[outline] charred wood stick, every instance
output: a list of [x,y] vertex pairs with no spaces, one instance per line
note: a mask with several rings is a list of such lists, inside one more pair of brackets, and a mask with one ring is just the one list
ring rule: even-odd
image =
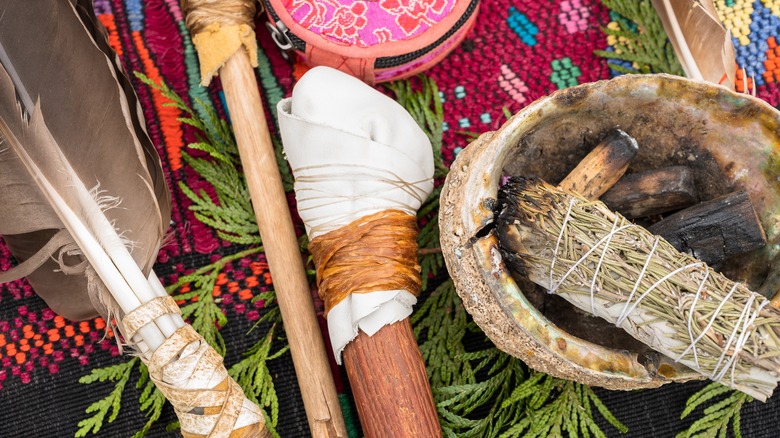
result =
[[620,129],[614,129],[608,133],[601,143],[594,148],[569,174],[559,185],[563,189],[576,192],[588,199],[597,199],[616,183],[622,177],[638,150],[638,146],[635,139]]
[[682,252],[687,252],[708,264],[713,265],[731,257],[766,246],[766,236],[757,214],[746,191],[738,191],[696,205],[671,215],[649,227],[649,231],[662,237]]
[[626,218],[636,218],[645,217],[677,210],[691,206],[699,200],[691,168],[684,166],[671,166],[671,167],[626,175],[620,180],[600,198],[611,210],[619,212]]

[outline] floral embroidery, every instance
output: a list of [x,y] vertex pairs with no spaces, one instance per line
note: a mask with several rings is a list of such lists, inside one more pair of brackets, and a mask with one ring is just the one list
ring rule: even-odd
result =
[[427,24],[426,28],[434,23],[429,17],[430,12],[440,14],[447,4],[446,0],[380,0],[381,8],[396,14],[396,22],[407,35],[414,33],[422,24]]
[[373,30],[373,34],[376,38],[378,43],[383,43],[388,42],[393,40],[393,36],[391,31],[386,28],[382,28]]
[[334,11],[333,16],[330,21],[323,26],[322,31],[322,35],[327,35],[332,36],[341,41],[348,43],[356,43],[358,38],[358,31],[367,25],[368,21],[365,15],[367,9],[364,2],[356,2],[349,6],[340,6]]
[[378,44],[405,40],[419,35],[444,18],[452,11],[457,0],[384,0],[362,1],[340,0],[283,0],[284,6],[294,21],[310,31],[332,41],[364,47],[368,47]]
[[325,21],[325,17],[327,10],[327,5],[322,2],[318,2],[294,0],[289,7],[290,13],[298,17],[297,21],[302,27],[309,28],[319,26]]

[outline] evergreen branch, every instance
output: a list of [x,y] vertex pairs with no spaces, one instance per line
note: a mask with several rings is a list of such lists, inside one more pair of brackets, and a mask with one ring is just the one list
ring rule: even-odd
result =
[[474,371],[468,361],[463,360],[466,351],[462,341],[470,328],[467,314],[456,293],[452,280],[447,280],[438,287],[411,316],[411,320],[421,353],[426,364],[431,385],[435,388],[458,384],[474,383]]
[[[613,417],[589,387],[570,381],[555,378],[534,371],[531,378],[518,388],[504,404],[525,402],[526,406],[529,411],[525,418],[500,435],[504,438],[523,436],[529,438],[567,435],[573,438],[580,435],[602,437],[606,436],[596,423],[592,415],[591,404],[595,406],[600,413],[608,413],[606,418],[609,423],[620,431],[625,433],[628,429]],[[551,393],[555,393],[554,397],[550,399]]]
[[[79,382],[83,384],[88,384],[107,381],[116,382],[114,389],[104,398],[93,403],[86,409],[85,413],[96,413],[91,417],[81,420],[78,424],[79,428],[75,434],[75,437],[83,437],[90,433],[95,434],[101,429],[105,420],[110,423],[116,419],[120,411],[121,405],[121,400],[124,389],[130,377],[131,371],[139,360],[137,357],[126,362],[102,368],[94,369],[87,375],[80,378]],[[107,419],[105,418],[110,409],[112,411]]]
[[731,389],[716,382],[712,382],[689,398],[685,409],[681,415],[682,420],[701,406],[708,402],[714,402],[703,410],[703,416],[685,430],[677,434],[677,438],[701,438],[717,436],[725,437],[730,428],[736,438],[741,438],[740,423],[740,413],[743,405],[754,400],[749,395]]
[[201,268],[190,274],[180,277],[176,283],[167,287],[166,290],[171,293],[185,285],[189,285],[189,291],[172,296],[178,301],[192,301],[181,308],[183,318],[191,318],[190,322],[194,329],[203,336],[206,341],[221,355],[225,355],[226,347],[220,329],[228,323],[227,318],[214,299],[213,294],[218,277],[226,265],[234,261],[263,251],[263,247],[254,247],[229,256],[225,256],[213,263]]
[[[243,359],[230,368],[229,375],[243,388],[247,398],[262,408],[266,421],[266,425],[274,436],[278,438],[278,433],[274,430],[278,423],[279,409],[279,403],[270,372],[267,367],[267,362],[279,357],[289,350],[289,346],[285,346],[272,354],[271,351],[276,323],[274,323],[264,338],[259,341],[245,353]],[[270,417],[266,411],[270,407]]]
[[[182,151],[182,159],[214,188],[216,201],[204,189],[196,193],[183,182],[178,183],[182,193],[194,204],[190,207],[195,213],[197,219],[216,230],[220,238],[237,244],[260,244],[260,238],[252,208],[245,177],[241,171],[240,159],[230,126],[225,120],[220,119],[214,108],[199,102],[208,116],[206,120],[202,119],[184,102],[182,98],[162,82],[158,84],[141,74],[136,72],[137,77],[147,85],[160,91],[163,96],[171,101],[167,104],[180,110],[185,116],[178,119],[181,123],[194,127],[202,133],[200,140],[188,145],[189,149],[207,154],[208,158],[195,157],[188,153]],[[283,169],[289,177],[289,168]]]
[[139,389],[143,386],[143,390],[139,398],[140,408],[148,419],[143,428],[134,434],[132,438],[141,438],[145,436],[151,428],[161,416],[163,407],[167,401],[163,394],[156,387],[149,377],[149,373],[147,368],[144,364],[140,364],[141,376],[135,387]]
[[[439,197],[441,190],[441,179],[446,176],[449,170],[443,159],[442,151],[443,139],[442,141],[444,114],[440,94],[434,80],[426,76],[418,76],[416,81],[409,80],[393,82],[387,85],[398,103],[407,110],[429,139],[432,149],[434,165],[434,178],[438,180],[437,185],[418,211],[418,217],[421,227],[418,237],[418,248],[439,248],[439,232],[438,221]],[[440,252],[424,254],[420,257],[422,288],[426,289],[429,278],[436,276],[444,265],[444,259]]]
[[415,86],[415,81],[409,80],[392,82],[386,85],[394,95],[397,102],[408,111],[428,137],[431,143],[433,150],[435,170],[434,178],[446,176],[449,170],[443,162],[442,152],[443,120],[444,120],[442,103],[438,88],[434,80],[426,76],[417,76],[420,86]]
[[[606,28],[602,29],[614,51],[596,50],[594,54],[608,59],[628,61],[633,64],[633,68],[623,67],[615,70],[628,73],[665,73],[683,76],[684,73],[665,32],[662,24],[650,0],[602,0],[603,5],[611,10],[610,16],[614,19]],[[616,63],[609,63],[612,68]]]
[[[433,391],[445,435],[455,437],[494,437],[507,428],[520,423],[528,418],[522,403],[503,405],[503,401],[525,380],[527,369],[522,362],[503,353],[493,347],[479,352],[465,354],[460,357],[472,365],[474,373],[469,377],[474,383],[435,387]],[[489,367],[488,372],[483,376],[477,373],[482,369]]]

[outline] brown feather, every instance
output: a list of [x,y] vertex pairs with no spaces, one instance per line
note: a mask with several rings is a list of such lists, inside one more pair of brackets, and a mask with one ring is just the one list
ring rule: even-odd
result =
[[736,56],[730,34],[723,26],[719,19],[712,0],[651,0],[654,6],[686,74],[689,78],[698,79],[721,84],[731,89],[735,88],[736,68]]
[[[99,187],[107,195],[121,199],[120,207],[105,211],[106,215],[123,237],[133,243],[132,256],[147,275],[155,259],[170,218],[170,200],[157,153],[146,132],[130,82],[119,68],[88,3],[60,1],[21,2],[14,0],[0,0],[0,43],[9,57],[0,69],[0,118],[42,170],[55,179],[62,171],[48,148],[41,147],[39,130],[48,130],[60,151],[87,187]],[[23,262],[47,242],[50,236],[64,227],[14,153],[0,147],[0,231],[13,254]],[[84,273],[77,277],[53,270],[58,264],[50,260],[28,278],[35,289],[55,311],[69,318],[82,319],[96,315],[93,303],[87,297],[87,281]],[[19,78],[15,83],[7,72],[12,68]],[[28,107],[30,101],[38,102],[38,109]],[[71,258],[70,263],[80,263],[81,257]]]

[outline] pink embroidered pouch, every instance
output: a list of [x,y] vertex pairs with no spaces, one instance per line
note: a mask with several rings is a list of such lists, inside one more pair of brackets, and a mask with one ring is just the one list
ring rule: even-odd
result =
[[371,84],[408,77],[426,70],[441,60],[461,42],[473,25],[477,14],[479,0],[264,0],[270,21],[267,25],[275,41],[283,50],[295,52],[309,66],[325,65],[342,70]]

